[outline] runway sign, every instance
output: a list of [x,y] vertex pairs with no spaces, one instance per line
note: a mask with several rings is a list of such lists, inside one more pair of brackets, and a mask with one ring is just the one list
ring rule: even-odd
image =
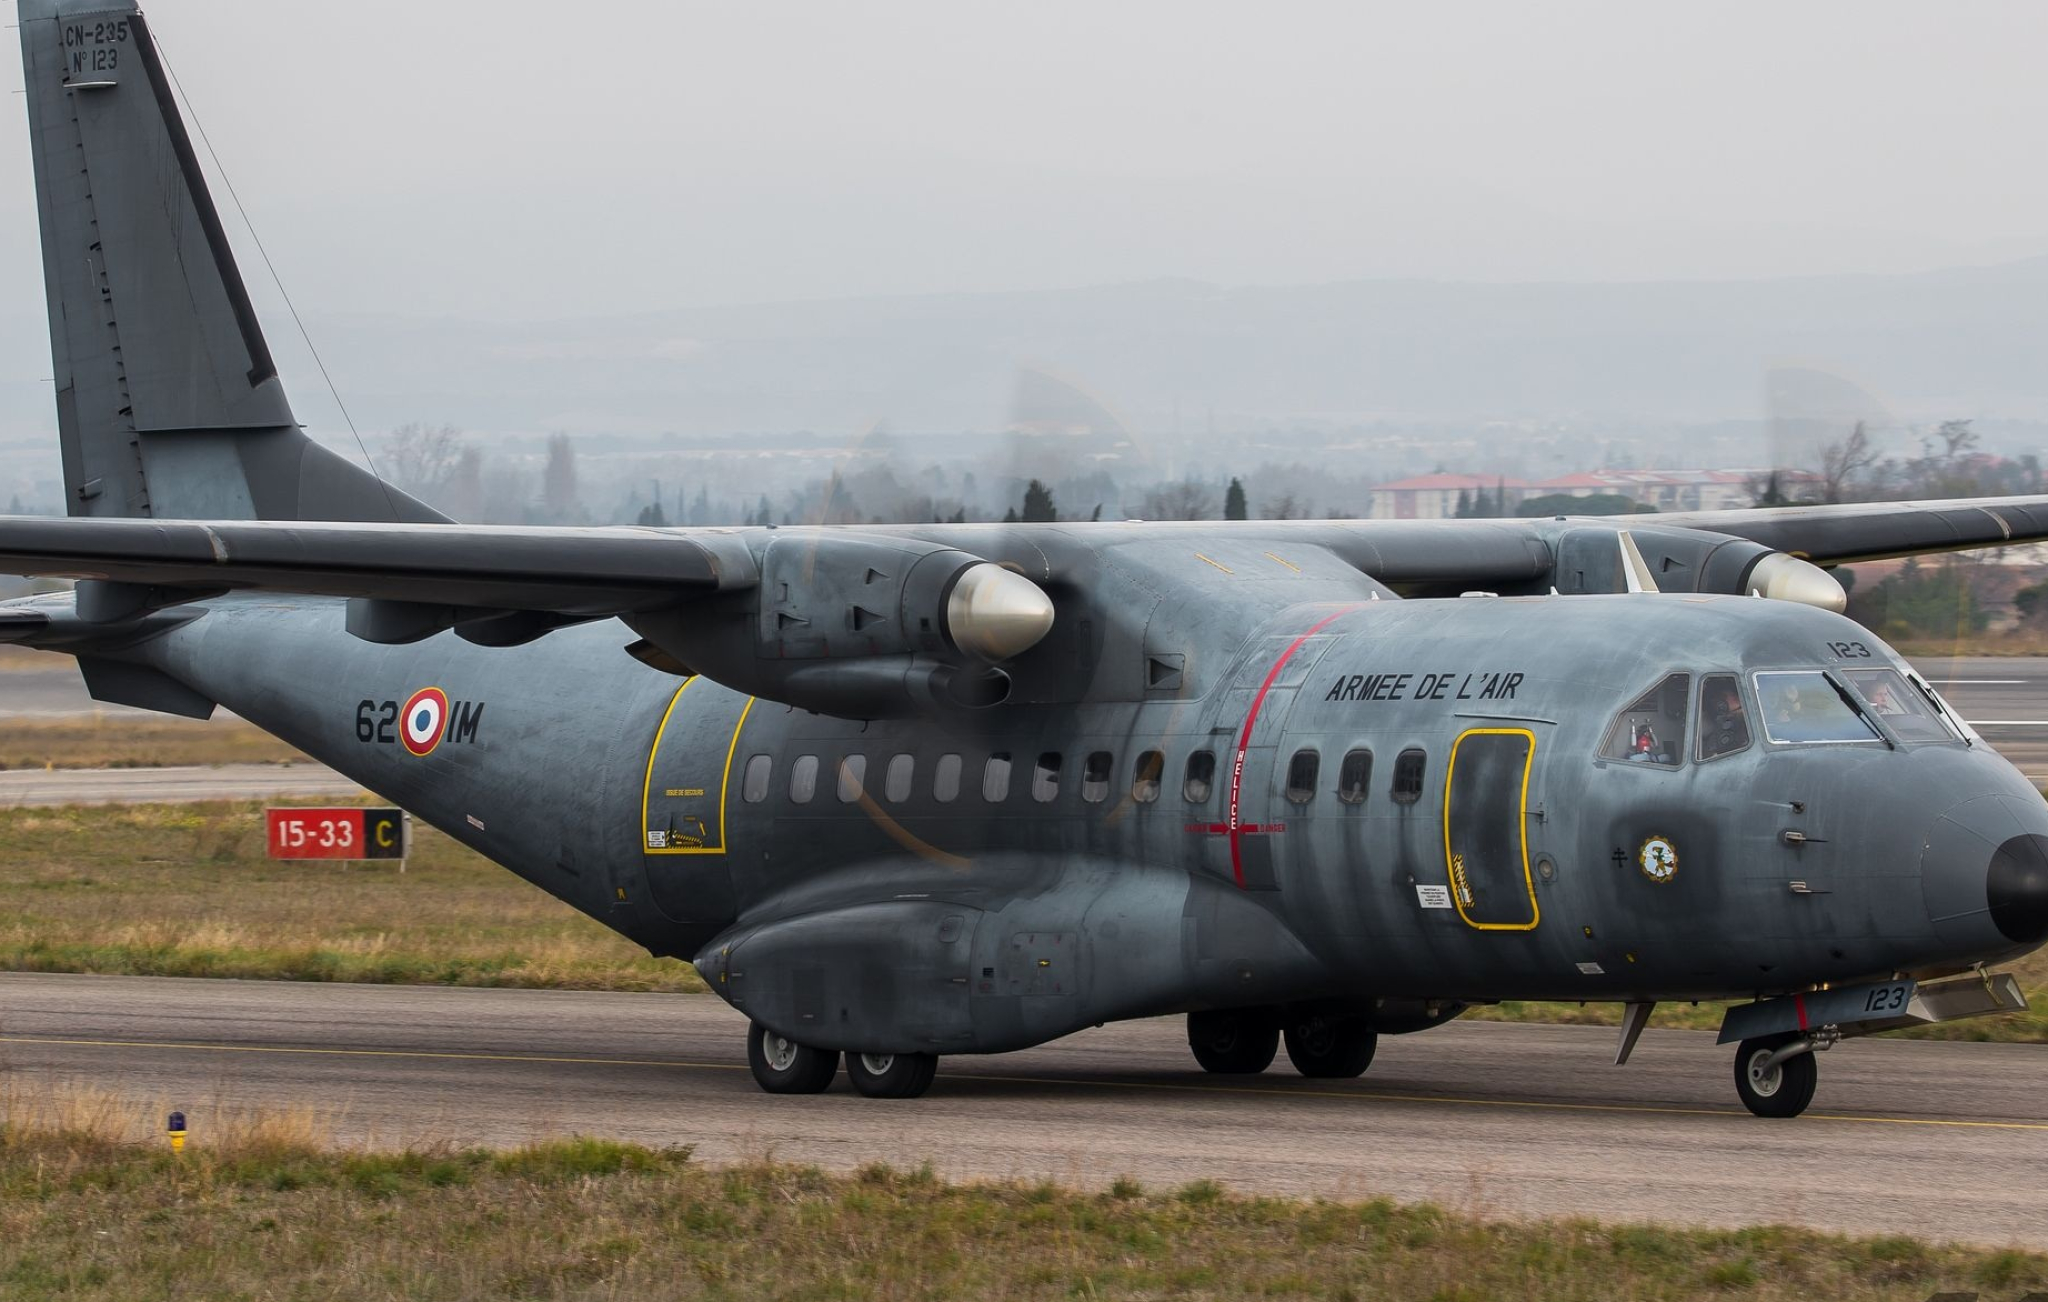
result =
[[329,807],[266,808],[268,856],[280,860],[404,860],[410,831],[405,812],[396,808]]

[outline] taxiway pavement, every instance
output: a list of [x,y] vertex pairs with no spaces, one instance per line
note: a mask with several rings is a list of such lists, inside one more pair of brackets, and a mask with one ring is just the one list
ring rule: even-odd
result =
[[149,1118],[182,1109],[199,1144],[224,1109],[312,1108],[343,1143],[509,1143],[586,1131],[655,1145],[688,1144],[712,1163],[770,1157],[846,1171],[875,1160],[909,1167],[928,1160],[943,1177],[1045,1179],[1091,1187],[1128,1174],[1157,1189],[1209,1177],[1241,1190],[1297,1195],[1425,1199],[1481,1216],[1561,1215],[1728,1226],[1776,1221],[1860,1234],[1901,1234],[2048,1249],[2048,1052],[2038,1047],[1864,1040],[1826,1053],[1815,1110],[1795,1121],[1760,1121],[1733,1098],[1732,1053],[1701,1032],[1648,1031],[1629,1067],[1611,1067],[1614,1032],[1597,1028],[1466,1023],[1383,1041],[1378,1061],[1361,1081],[1306,1082],[1280,1063],[1258,1078],[1207,1077],[1192,1066],[1178,1018],[1117,1025],[999,1058],[946,1058],[930,1095],[912,1102],[864,1100],[841,1078],[825,1096],[779,1098],[758,1092],[744,1065],[744,1018],[710,996],[395,987],[0,974],[0,1077],[18,1089],[83,1087],[116,1092]]

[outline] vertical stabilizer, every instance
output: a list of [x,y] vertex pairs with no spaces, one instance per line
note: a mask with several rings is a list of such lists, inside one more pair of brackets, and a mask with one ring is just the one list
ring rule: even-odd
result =
[[73,516],[437,521],[441,516],[314,443],[297,426],[148,27],[131,0],[18,0],[68,503]]

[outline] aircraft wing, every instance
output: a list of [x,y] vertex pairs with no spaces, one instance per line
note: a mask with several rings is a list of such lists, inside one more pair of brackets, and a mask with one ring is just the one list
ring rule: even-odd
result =
[[1824,565],[1831,565],[2048,540],[2048,496],[1954,500],[1861,503],[1663,514],[1637,517],[1645,526],[1695,528],[1743,538]]
[[0,572],[73,577],[200,592],[248,589],[589,616],[619,614],[674,604],[680,597],[751,585],[756,580],[750,555],[737,537],[706,529],[683,534],[654,529],[231,521],[207,522],[137,518],[0,518]]

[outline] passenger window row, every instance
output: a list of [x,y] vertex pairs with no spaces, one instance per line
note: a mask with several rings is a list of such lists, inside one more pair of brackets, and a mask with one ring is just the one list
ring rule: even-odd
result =
[[[1362,806],[1368,799],[1373,766],[1372,751],[1360,748],[1347,751],[1339,766],[1335,797],[1346,806]],[[1302,748],[1289,758],[1283,795],[1291,804],[1308,805],[1317,796],[1322,756],[1314,748]],[[1207,804],[1216,793],[1217,752],[1203,748],[1188,755],[1183,772],[1182,797],[1188,804]],[[1388,796],[1397,804],[1414,804],[1422,796],[1426,752],[1410,747],[1398,755]],[[1139,755],[1131,774],[1130,799],[1147,805],[1161,798],[1166,758],[1161,750],[1146,750]],[[1103,803],[1110,797],[1115,761],[1112,751],[1091,751],[1083,761],[1079,791],[1084,802]],[[914,795],[917,761],[911,753],[899,753],[890,758],[884,772],[882,795],[891,804],[905,803]],[[990,753],[981,766],[981,796],[986,803],[1001,803],[1010,797],[1013,758],[1009,751]],[[1033,760],[1029,790],[1034,803],[1052,803],[1059,795],[1063,765],[1060,752],[1044,752]],[[965,761],[959,753],[941,754],[933,764],[931,797],[939,803],[954,803],[961,793]],[[837,765],[835,791],[839,803],[859,803],[867,790],[868,757],[857,753],[844,756]],[[816,798],[821,760],[816,754],[804,754],[790,763],[787,798],[794,804],[809,804]],[[762,803],[770,792],[774,762],[771,755],[757,753],[748,759],[742,773],[741,794],[745,803]]]

